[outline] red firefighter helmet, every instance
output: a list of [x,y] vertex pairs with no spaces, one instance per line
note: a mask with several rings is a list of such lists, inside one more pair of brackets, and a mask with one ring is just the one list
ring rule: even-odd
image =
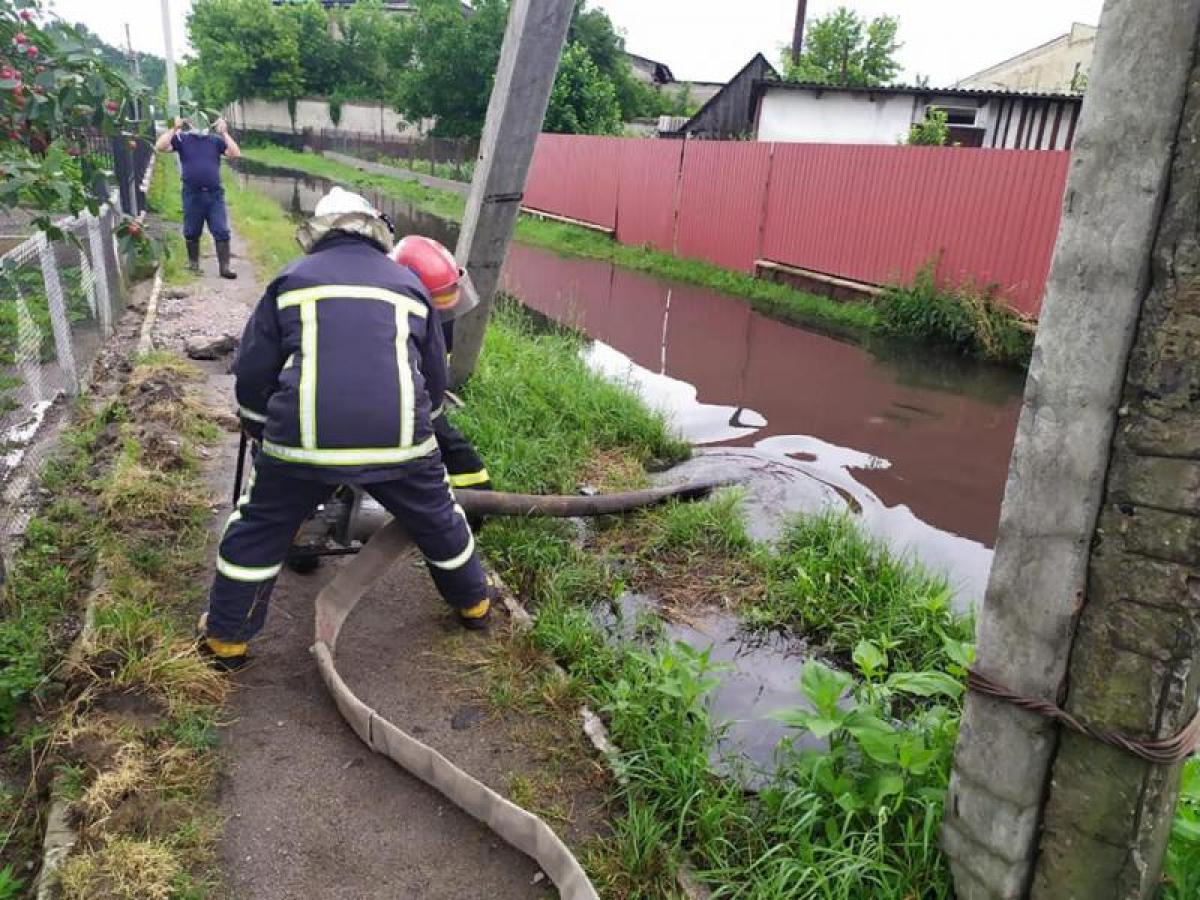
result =
[[416,274],[430,294],[434,306],[442,313],[449,313],[459,302],[460,282],[464,273],[450,251],[440,243],[424,236],[411,235],[403,238],[395,246],[390,255],[394,261],[409,268]]

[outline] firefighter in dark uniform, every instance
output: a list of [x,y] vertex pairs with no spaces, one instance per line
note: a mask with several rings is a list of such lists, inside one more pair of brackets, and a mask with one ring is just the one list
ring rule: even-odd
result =
[[416,272],[387,258],[393,235],[366,199],[336,187],[317,204],[314,218],[301,227],[299,238],[308,254],[290,264],[271,282],[246,327],[235,365],[237,398],[244,425],[261,443],[247,486],[223,533],[200,648],[220,668],[237,668],[247,660],[247,642],[264,627],[270,593],[298,527],[341,483],[359,485],[403,524],[424,557],[436,587],[466,628],[486,627],[491,592],[466,516],[455,502],[434,431],[443,406],[447,375],[446,354],[439,310]]

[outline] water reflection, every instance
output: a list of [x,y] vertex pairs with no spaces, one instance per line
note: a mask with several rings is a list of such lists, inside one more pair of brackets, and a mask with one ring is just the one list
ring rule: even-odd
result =
[[765,317],[738,300],[699,287],[663,281],[600,262],[562,258],[529,246],[513,245],[506,267],[504,284],[527,305],[559,321],[576,325],[598,341],[587,354],[593,366],[634,384],[652,405],[670,412],[685,435],[701,445],[719,442],[752,449],[853,496],[870,531],[950,575],[964,605],[979,600],[985,586],[1020,402],[1021,377],[1014,373],[909,348],[887,355]]

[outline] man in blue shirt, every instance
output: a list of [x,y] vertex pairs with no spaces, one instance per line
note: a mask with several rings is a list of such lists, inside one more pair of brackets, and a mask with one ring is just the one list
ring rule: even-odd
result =
[[221,278],[233,279],[237,276],[230,267],[230,233],[220,174],[221,155],[233,160],[240,156],[240,149],[230,134],[224,118],[216,120],[210,133],[196,133],[186,120],[177,118],[174,126],[159,137],[155,148],[160,152],[176,152],[179,156],[182,176],[183,230],[191,271],[199,273],[199,242],[206,222],[215,242]]

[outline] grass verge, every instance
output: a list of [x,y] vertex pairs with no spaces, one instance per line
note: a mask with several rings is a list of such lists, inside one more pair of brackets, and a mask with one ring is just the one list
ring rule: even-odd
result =
[[[680,861],[690,859],[714,895],[793,898],[948,897],[950,881],[936,841],[956,733],[962,676],[971,654],[972,624],[952,617],[945,583],[870,542],[844,517],[800,518],[775,548],[748,539],[736,494],[699,504],[675,504],[603,524],[584,546],[568,522],[500,519],[489,524],[480,541],[507,582],[520,590],[538,613],[532,633],[513,636],[483,677],[497,706],[545,707],[546,686],[528,675],[534,658],[561,664],[569,678],[553,692],[555,709],[585,701],[603,714],[621,753],[610,801],[612,831],[584,847],[584,859],[603,897],[673,897]],[[640,463],[680,452],[660,420],[619,389],[585,371],[570,334],[535,332],[516,309],[502,308],[487,337],[483,361],[456,419],[477,444],[502,489],[571,491],[584,481],[625,486],[645,477]],[[814,663],[806,671],[787,725],[829,738],[830,750],[817,755],[783,747],[783,763],[764,791],[752,796],[709,767],[721,731],[709,719],[704,700],[719,675],[705,651],[669,641],[658,618],[640,622],[633,640],[616,639],[597,624],[596,610],[631,588],[660,598],[665,616],[719,603],[740,615],[749,627],[789,628],[803,634],[840,667]]]
[[241,184],[235,175],[226,170],[223,178],[229,212],[234,228],[246,239],[251,255],[264,285],[288,263],[302,253],[295,236],[296,226],[282,211],[277,201],[262,193]]
[[[482,537],[507,581],[523,588],[538,613],[532,633],[514,638],[565,667],[574,696],[602,713],[621,752],[611,835],[587,848],[586,859],[603,897],[672,897],[678,866],[687,857],[714,895],[791,898],[949,897],[949,877],[936,843],[958,722],[962,678],[971,657],[971,623],[954,619],[944,604],[945,584],[862,538],[853,524],[837,516],[798,520],[785,541],[771,549],[748,540],[733,496],[697,505],[674,504],[610,526],[587,546],[578,546],[567,528],[544,522],[490,524]],[[667,597],[666,618],[720,598],[750,623],[801,629],[840,668],[812,661],[797,688],[797,708],[783,717],[797,732],[828,738],[829,750],[817,754],[782,745],[779,767],[758,795],[746,795],[737,781],[715,775],[710,765],[721,730],[710,721],[704,700],[721,674],[704,649],[671,642],[657,619],[638,622],[633,640],[617,639],[597,625],[597,611],[630,587]],[[867,603],[884,603],[883,615],[874,616]]]
[[993,291],[983,290],[968,283],[950,291],[937,285],[935,260],[920,269],[911,285],[887,289],[879,303],[880,326],[884,332],[903,338],[918,339],[943,344],[967,355],[1013,365],[1026,365],[1031,357],[1036,324],[1015,315],[996,301]]
[[165,224],[159,236],[163,243],[164,257],[162,266],[164,283],[171,286],[185,285],[195,280],[195,276],[186,269],[187,254],[182,234],[174,225],[182,225],[183,218],[181,189],[182,183],[176,158],[172,155],[160,155],[156,162],[147,200],[148,209],[159,216]]
[[[216,821],[209,797],[214,777],[215,721],[225,687],[191,649],[189,612],[199,599],[209,508],[197,460],[200,447],[216,438],[216,426],[185,385],[194,370],[170,355],[152,354],[140,360],[119,392],[93,410],[83,408],[59,455],[45,470],[41,484],[55,498],[30,527],[5,588],[0,635],[2,731],[11,743],[4,760],[6,792],[0,800],[4,827],[0,866],[28,881],[36,872],[41,815],[54,783],[81,840],[61,871],[59,889],[62,897],[208,897],[213,889]],[[89,596],[95,604],[95,626],[90,639],[68,654]]]
[[[1026,365],[1032,349],[1032,331],[1027,323],[990,299],[987,292],[966,288],[954,291],[939,290],[932,280],[932,269],[926,266],[911,285],[889,289],[877,305],[843,303],[709,264],[642,247],[622,245],[602,233],[569,224],[522,216],[515,235],[519,241],[571,255],[607,261],[628,269],[704,287],[745,299],[756,309],[781,320],[853,334],[882,334],[939,344],[965,354],[1014,365]],[[353,167],[318,155],[271,145],[247,148],[246,158],[260,164],[297,170],[345,184],[371,188],[406,201],[443,218],[460,222],[465,202],[461,196],[397,178],[361,172]]]

